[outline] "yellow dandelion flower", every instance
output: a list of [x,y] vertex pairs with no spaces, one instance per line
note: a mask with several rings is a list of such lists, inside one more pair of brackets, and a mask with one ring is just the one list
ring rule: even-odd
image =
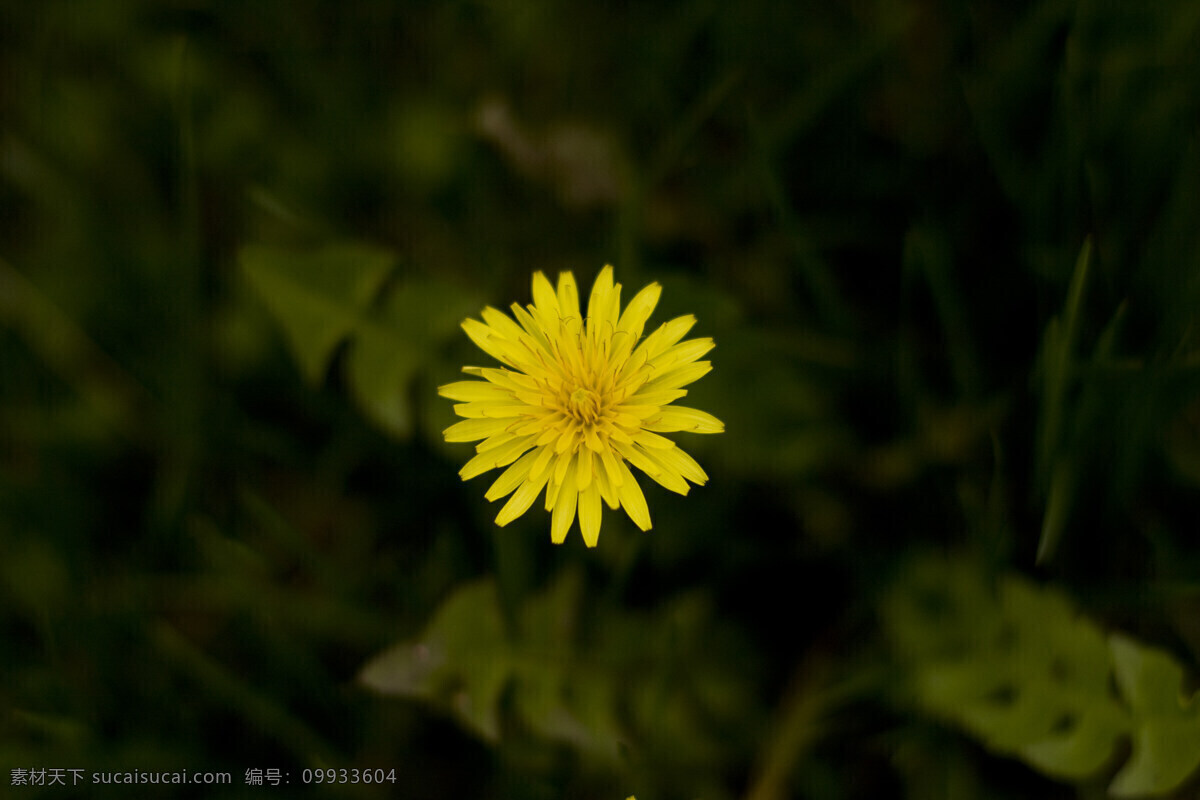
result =
[[512,495],[494,520],[502,527],[523,514],[545,488],[545,509],[552,512],[551,539],[562,544],[577,513],[585,545],[595,547],[601,525],[601,499],[614,511],[621,506],[642,531],[652,528],[648,505],[627,461],[668,489],[686,496],[690,482],[703,486],[708,476],[696,461],[660,432],[720,433],[724,423],[706,412],[670,404],[687,394],[684,387],[711,371],[711,362],[698,360],[715,346],[711,338],[681,341],[697,320],[691,315],[675,318],[642,339],[643,330],[662,292],[656,282],[639,291],[621,313],[619,284],[614,284],[612,266],[605,266],[596,279],[583,318],[573,273],[561,272],[556,291],[542,272],[533,273],[531,305],[512,304],[513,318],[490,306],[482,310],[482,322],[469,318],[461,325],[477,346],[504,366],[497,368],[467,366],[462,371],[485,380],[455,382],[438,388],[439,394],[457,402],[453,411],[464,419],[443,431],[447,442],[478,442],[475,455],[459,472],[464,481],[496,468],[507,467],[484,495],[490,502]]

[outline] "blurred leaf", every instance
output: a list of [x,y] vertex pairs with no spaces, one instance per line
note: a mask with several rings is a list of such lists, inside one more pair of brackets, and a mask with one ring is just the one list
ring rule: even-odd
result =
[[252,244],[241,251],[240,260],[244,273],[279,324],[306,379],[314,384],[320,381],[338,344],[355,330],[393,267],[396,258],[391,252],[368,246],[351,244],[330,246],[312,253],[303,253]]
[[1039,458],[1039,469],[1044,475],[1048,471],[1060,444],[1061,428],[1066,412],[1066,395],[1074,377],[1072,373],[1076,344],[1078,338],[1083,291],[1086,286],[1091,255],[1091,239],[1084,242],[1076,261],[1062,316],[1052,318],[1047,327],[1042,346],[1042,413]]
[[407,340],[397,335],[396,331],[372,324],[359,325],[347,359],[347,376],[354,395],[366,413],[386,430],[401,436],[409,435],[412,425],[412,415],[405,389],[422,362],[420,352]]
[[366,414],[388,432],[403,437],[410,434],[414,417],[407,394],[412,380],[434,355],[434,346],[451,333],[468,310],[469,298],[452,287],[432,280],[404,281],[383,290],[397,260],[392,252],[365,245],[351,244],[328,246],[311,254],[261,246],[244,247],[240,258],[245,274],[281,328],[306,379],[315,385],[322,379],[339,344],[350,341],[345,367],[350,389]]
[[[489,742],[501,739],[500,711],[501,697],[510,685],[516,684],[514,704],[521,719],[548,738],[562,740],[615,757],[618,735],[615,719],[596,712],[602,708],[612,709],[611,686],[598,692],[587,665],[570,652],[569,629],[576,615],[580,587],[578,576],[561,578],[544,594],[531,600],[521,612],[518,633],[507,632],[500,614],[499,596],[493,580],[479,581],[460,588],[439,610],[422,636],[416,642],[397,645],[373,659],[361,670],[360,681],[380,693],[428,699],[446,707],[466,725]],[[578,697],[586,700],[582,715],[578,706]],[[574,699],[566,691],[572,683]]]
[[711,611],[705,604],[686,600],[663,607],[652,615],[608,611],[601,616],[593,636],[581,635],[582,583],[577,572],[568,572],[518,610],[515,630],[507,631],[500,614],[499,596],[494,580],[482,580],[460,588],[441,607],[420,637],[388,649],[364,665],[358,680],[380,693],[430,701],[452,714],[478,735],[495,743],[505,738],[504,701],[508,697],[513,717],[539,737],[563,743],[612,764],[626,742],[643,742],[652,750],[688,751],[704,741],[703,721],[724,718],[729,697],[735,697],[739,715],[746,715],[744,694],[730,674],[722,671],[719,659],[702,660],[698,655],[711,640],[705,636]]
[[1114,634],[1108,639],[1117,684],[1135,710],[1133,738],[1134,755],[1113,781],[1110,790],[1116,796],[1127,797],[1166,792],[1179,785],[1200,765],[1200,695],[1194,694],[1186,700],[1182,691],[1184,676],[1181,667],[1169,654],[1157,649],[1143,646],[1124,636]]
[[1142,796],[1173,791],[1200,765],[1200,701],[1181,699],[1183,669],[1170,655],[1115,633],[1107,638],[1096,624],[1080,616],[1068,598],[1057,590],[1037,586],[1016,575],[1002,576],[991,593],[985,574],[969,562],[928,558],[917,562],[896,585],[882,613],[896,652],[907,665],[917,704],[926,711],[960,726],[999,753],[1018,757],[1051,777],[1078,782],[1092,777],[1114,758],[1120,738],[1133,737],[1133,756],[1109,789],[1118,796]]
[[1038,469],[1043,476],[1049,475],[1047,493],[1047,506],[1037,553],[1037,563],[1042,563],[1052,556],[1065,527],[1075,488],[1074,473],[1069,452],[1064,446],[1062,429],[1067,415],[1068,392],[1076,383],[1074,355],[1079,334],[1081,309],[1084,289],[1087,283],[1092,247],[1090,238],[1085,240],[1077,258],[1062,318],[1054,317],[1047,326],[1041,354],[1042,396]]

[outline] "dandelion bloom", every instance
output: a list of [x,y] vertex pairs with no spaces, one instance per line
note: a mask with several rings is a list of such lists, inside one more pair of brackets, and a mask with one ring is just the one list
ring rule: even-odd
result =
[[525,513],[545,487],[545,509],[552,512],[552,542],[562,544],[577,512],[585,545],[595,547],[601,525],[601,499],[614,510],[621,506],[643,532],[652,526],[647,504],[627,461],[668,489],[686,495],[691,482],[703,486],[708,476],[695,460],[659,432],[720,433],[725,425],[709,413],[670,404],[688,393],[682,388],[709,372],[711,363],[698,360],[715,346],[711,338],[680,341],[697,321],[692,315],[675,318],[641,340],[642,331],[662,292],[657,282],[643,288],[620,313],[620,284],[614,284],[612,267],[606,266],[595,279],[585,317],[581,316],[578,292],[572,272],[560,273],[557,292],[542,272],[533,273],[531,305],[512,304],[513,319],[491,306],[482,311],[483,322],[467,318],[461,326],[478,347],[505,366],[498,368],[464,366],[463,372],[485,380],[456,382],[439,387],[439,395],[458,401],[453,411],[466,419],[443,431],[447,442],[478,442],[475,455],[458,473],[464,480],[508,466],[484,495],[490,502],[512,494],[494,521],[501,527]]

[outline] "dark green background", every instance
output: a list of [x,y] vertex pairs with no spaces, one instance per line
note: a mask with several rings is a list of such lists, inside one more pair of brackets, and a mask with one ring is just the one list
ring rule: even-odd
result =
[[[878,630],[880,594],[912,550],[951,548],[1063,588],[1094,620],[1170,650],[1194,677],[1200,652],[1197,486],[1200,481],[1200,6],[1192,2],[712,2],[11,2],[0,5],[0,760],[6,796],[40,796],[8,785],[12,767],[231,771],[232,788],[182,787],[176,797],[308,796],[296,785],[303,767],[394,767],[395,786],[310,789],[312,796],[431,798],[739,798],[879,798],[1103,796],[1103,778],[1076,791],[915,713],[891,694],[902,679]],[[653,323],[695,312],[697,336],[715,336],[714,368],[686,400],[727,422],[720,437],[676,436],[712,480],[683,499],[642,480],[656,527],[646,535],[608,511],[598,549],[553,544],[540,506],[501,531],[482,496],[489,479],[457,480],[471,448],[440,441],[452,405],[434,394],[464,364],[487,364],[455,325],[487,304],[529,303],[531,272],[573,270],[583,289],[610,262],[628,297],[652,280],[665,286]],[[376,695],[356,682],[362,666],[393,643],[418,639],[447,598],[488,577],[498,580],[502,620],[538,644],[522,680],[499,695],[502,736],[491,742],[455,721],[453,681],[425,702]],[[275,287],[293,274],[303,284],[347,251],[383,265],[360,310],[388,331],[365,355],[367,334],[350,332],[305,367]],[[545,679],[561,694],[610,699],[621,741],[616,758],[600,758],[520,694]],[[565,575],[581,594],[567,622],[514,621]],[[245,769],[289,769],[290,790],[242,786]],[[478,674],[492,651],[466,622],[459,653]],[[258,246],[277,283],[264,282],[238,253]],[[80,789],[43,796],[135,797],[138,788]]]

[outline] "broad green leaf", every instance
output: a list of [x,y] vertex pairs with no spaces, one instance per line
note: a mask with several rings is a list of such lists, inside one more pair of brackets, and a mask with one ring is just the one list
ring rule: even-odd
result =
[[1181,714],[1185,708],[1181,691],[1184,674],[1180,666],[1164,651],[1140,645],[1130,638],[1115,634],[1109,639],[1116,679],[1123,693],[1133,705],[1146,713],[1158,715]]
[[[361,682],[381,693],[426,699],[451,711],[467,727],[488,741],[498,741],[500,734],[500,699],[510,685],[514,687],[513,704],[520,721],[547,738],[570,742],[584,749],[616,757],[617,735],[612,687],[597,686],[604,678],[571,650],[567,629],[575,617],[579,588],[577,576],[570,574],[533,599],[519,613],[519,630],[510,634],[504,630],[496,586],[491,580],[476,582],[456,592],[439,611],[418,641],[395,646],[369,662],[360,675]],[[596,713],[595,702],[589,702],[580,714],[577,698],[593,701],[595,692],[601,691],[600,704],[608,713]]]
[[478,581],[461,588],[448,600],[434,617],[423,636],[415,642],[395,645],[374,658],[361,671],[359,681],[379,693],[414,698],[426,698],[450,707],[465,725],[486,739],[495,741],[499,735],[497,708],[500,695],[511,676],[510,652],[504,636],[498,595],[493,581]]
[[346,368],[351,389],[363,410],[378,424],[393,435],[404,437],[412,431],[412,413],[408,396],[409,383],[422,365],[422,352],[410,341],[396,331],[376,324],[365,324],[359,326],[347,357]]
[[1116,681],[1134,711],[1133,757],[1116,777],[1110,789],[1114,795],[1124,797],[1164,793],[1183,782],[1200,764],[1200,702],[1195,694],[1186,700],[1182,694],[1183,670],[1167,652],[1141,645],[1126,637],[1115,634],[1109,638]]
[[402,280],[385,289],[396,259],[392,252],[364,245],[335,245],[308,253],[258,246],[244,247],[240,258],[246,277],[281,328],[292,353],[306,379],[316,385],[324,375],[340,343],[350,342],[344,365],[350,390],[363,410],[379,427],[402,438],[411,433],[413,414],[408,398],[413,378],[430,364],[439,344],[457,331],[463,316],[478,310],[478,303],[455,287],[433,280]]
[[[582,629],[584,594],[579,572],[567,572],[515,610],[513,630],[506,630],[499,613],[499,593],[491,579],[471,584],[451,595],[420,636],[382,652],[361,670],[359,681],[377,692],[426,701],[456,717],[464,726],[486,740],[499,742],[502,730],[523,729],[543,739],[560,742],[602,761],[616,761],[621,744],[640,741],[655,752],[693,748],[705,739],[703,724],[725,717],[715,704],[725,705],[721,693],[738,695],[739,714],[748,706],[729,673],[718,673],[712,662],[698,656],[712,641],[707,607],[693,603],[672,603],[651,614],[608,611],[598,618],[596,630]],[[684,663],[703,666],[683,669]]]
[[380,426],[396,436],[404,437],[412,433],[413,415],[409,395],[412,380],[437,354],[436,346],[447,339],[461,334],[459,326],[463,318],[479,311],[480,303],[449,285],[429,280],[404,280],[387,293],[379,313],[370,320],[361,323],[354,334],[346,365],[351,389],[363,410]]
[[465,317],[478,315],[484,304],[481,299],[448,283],[426,279],[404,279],[384,299],[380,316],[381,322],[389,328],[394,329],[411,341],[424,348],[443,342],[449,336],[462,336],[460,325]]
[[1020,747],[1020,755],[1035,768],[1046,774],[1065,779],[1085,778],[1093,774],[1111,758],[1114,737],[1123,730],[1123,717],[1111,709],[1101,708],[1082,710],[1074,723],[1065,733],[1051,735],[1039,741]]
[[1158,795],[1176,790],[1200,765],[1200,699],[1183,697],[1184,668],[1168,654],[1117,634],[1106,637],[1098,625],[1082,616],[1063,593],[1016,576],[1001,576],[993,593],[983,572],[966,561],[931,559],[918,560],[896,586],[882,610],[889,636],[910,674],[909,684],[920,708],[963,729],[998,753],[1019,758],[1051,777],[1069,781],[1090,780],[1113,761],[1123,740],[1131,740],[1133,754],[1109,787],[1112,794],[1123,797]]
[[315,384],[321,379],[336,348],[356,327],[392,269],[395,259],[392,252],[364,245],[347,244],[330,246],[314,252],[295,252],[273,247],[250,245],[241,250],[240,261],[245,275],[281,327],[294,356],[307,380]]

